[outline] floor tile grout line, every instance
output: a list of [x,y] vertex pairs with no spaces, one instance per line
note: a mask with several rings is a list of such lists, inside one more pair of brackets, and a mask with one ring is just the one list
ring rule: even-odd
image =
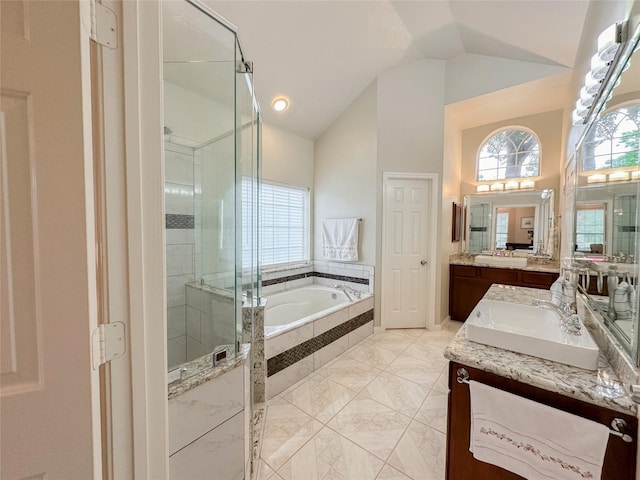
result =
[[[439,383],[447,365],[443,365],[442,369],[433,383],[420,383],[393,373],[387,369],[403,354],[413,358],[420,358],[405,351],[415,344],[421,344],[444,349],[444,346],[419,339],[425,336],[426,331],[415,337],[387,331],[368,336],[362,341],[343,352],[307,376],[273,397],[271,400],[278,398],[297,409],[320,425],[319,430],[311,435],[305,442],[287,457],[280,467],[276,469],[261,456],[260,459],[274,472],[269,478],[281,477],[280,470],[288,462],[315,438],[325,427],[350,443],[357,446],[381,461],[382,465],[375,475],[377,479],[386,466],[404,475],[408,478],[414,478],[388,462],[401,441],[405,436],[413,422],[440,435],[447,434],[417,418],[424,404],[434,392],[438,394],[447,394],[439,390]],[[372,401],[410,420],[386,458],[382,458],[357,442],[349,438],[329,425],[332,421],[354,402],[361,394],[365,394]],[[311,413],[295,404],[293,400],[289,401],[285,396],[310,381],[315,377],[324,373],[326,380],[343,388],[354,394],[350,399],[323,421],[319,420],[316,415]],[[357,349],[366,345],[383,349],[395,357],[381,368],[380,363],[374,364],[364,362],[352,357],[348,360],[367,366],[376,373],[368,382],[357,388],[335,380],[327,370],[332,366],[345,359]],[[408,414],[394,406],[387,405],[379,401],[366,391],[373,381],[380,378],[383,373],[421,387],[426,387],[426,395],[420,403],[415,412]],[[402,339],[407,341],[402,349],[393,349],[394,345],[374,341],[387,333],[395,339]]]

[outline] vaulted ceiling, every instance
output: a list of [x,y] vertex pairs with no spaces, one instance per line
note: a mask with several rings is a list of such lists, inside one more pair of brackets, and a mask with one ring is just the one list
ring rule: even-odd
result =
[[[588,0],[551,1],[537,0],[520,0],[498,1],[491,0],[331,1],[326,0],[270,1],[226,1],[204,0],[207,5],[238,27],[240,40],[247,59],[253,61],[255,90],[266,122],[312,139],[317,138],[380,73],[397,66],[424,58],[448,60],[471,54],[516,60],[546,67],[553,66],[560,70],[573,68],[588,5]],[[291,100],[290,108],[281,115],[271,110],[271,99],[283,94]]]

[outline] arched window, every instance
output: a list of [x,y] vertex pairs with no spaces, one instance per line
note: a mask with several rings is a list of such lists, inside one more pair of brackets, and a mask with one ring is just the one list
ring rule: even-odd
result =
[[538,176],[540,171],[540,148],[538,140],[534,133],[523,129],[510,128],[498,132],[487,139],[479,149],[477,161],[477,181],[485,181]]
[[635,103],[617,108],[602,116],[589,131],[583,145],[583,158],[582,167],[583,171],[590,171],[614,168],[639,166],[640,114],[640,104]]

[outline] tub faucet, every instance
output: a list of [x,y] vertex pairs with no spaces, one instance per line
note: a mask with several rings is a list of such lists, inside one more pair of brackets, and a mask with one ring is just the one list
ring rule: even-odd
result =
[[341,290],[346,295],[350,302],[354,302],[354,298],[360,299],[361,297],[361,293],[354,289],[346,285],[335,284],[334,289]]

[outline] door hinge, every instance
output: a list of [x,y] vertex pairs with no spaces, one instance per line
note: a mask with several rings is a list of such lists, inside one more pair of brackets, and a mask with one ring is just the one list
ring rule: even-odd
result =
[[117,48],[118,32],[117,18],[114,12],[110,9],[94,0],[90,0],[90,38],[97,43],[103,46],[113,49]]
[[122,357],[126,351],[125,334],[125,325],[121,322],[113,322],[115,323],[101,324],[92,332],[92,365],[94,370],[100,366],[114,359]]

